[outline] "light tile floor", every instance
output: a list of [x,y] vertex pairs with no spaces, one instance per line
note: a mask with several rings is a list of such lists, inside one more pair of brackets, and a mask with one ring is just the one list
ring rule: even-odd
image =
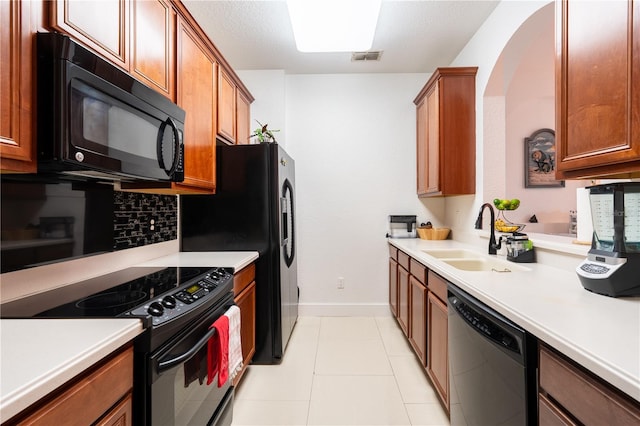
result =
[[448,419],[424,371],[395,320],[390,317],[299,317],[281,365],[251,365],[236,390],[233,417],[233,426],[248,425],[449,425]]

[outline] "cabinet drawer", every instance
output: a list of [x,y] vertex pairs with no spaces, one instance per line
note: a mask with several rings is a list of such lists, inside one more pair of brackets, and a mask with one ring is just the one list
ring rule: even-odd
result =
[[542,394],[539,394],[539,425],[544,426],[576,426],[576,423],[574,422],[557,407]]
[[584,371],[542,345],[540,349],[539,385],[552,398],[556,401],[574,417],[585,425],[602,425],[606,424],[625,425],[635,425],[640,424],[640,408],[629,400],[618,391],[591,374]]
[[418,281],[426,286],[426,277],[427,269],[423,264],[412,258],[410,260],[410,272]]
[[429,290],[435,294],[438,298],[446,304],[447,298],[447,282],[442,278],[438,275],[431,271],[428,271],[428,276],[427,283]]
[[399,250],[398,253],[398,262],[405,270],[409,271],[410,267],[410,256],[403,252]]
[[236,296],[240,294],[255,278],[255,264],[253,263],[234,274],[234,295]]
[[394,246],[390,244],[389,245],[389,257],[397,261],[398,259],[398,252],[399,250]]

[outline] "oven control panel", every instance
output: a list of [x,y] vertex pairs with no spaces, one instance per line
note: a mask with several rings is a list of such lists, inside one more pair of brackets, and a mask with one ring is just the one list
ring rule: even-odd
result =
[[212,297],[216,297],[220,292],[215,290],[222,287],[234,278],[229,270],[222,268],[213,268],[202,275],[187,282],[176,289],[168,293],[151,300],[144,305],[137,307],[129,312],[128,315],[137,316],[151,316],[153,326],[157,326],[169,321],[200,305],[208,302]]

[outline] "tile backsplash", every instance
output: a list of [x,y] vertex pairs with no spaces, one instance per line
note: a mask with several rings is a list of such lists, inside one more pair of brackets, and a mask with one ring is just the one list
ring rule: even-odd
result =
[[176,196],[151,194],[134,193],[114,191],[114,250],[118,250],[137,247],[155,243],[177,239],[177,217],[178,205]]
[[2,175],[0,182],[0,218],[1,244],[0,273],[13,271],[81,257],[143,246],[177,239],[178,196],[122,192],[114,190],[112,186],[94,182],[59,181],[30,176],[15,178]]

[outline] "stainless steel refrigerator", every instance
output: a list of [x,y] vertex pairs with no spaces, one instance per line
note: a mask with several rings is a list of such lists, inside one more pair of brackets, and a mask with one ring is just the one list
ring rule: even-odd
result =
[[280,364],[290,336],[297,319],[299,292],[297,280],[294,161],[276,142],[252,145],[218,146],[216,152],[217,178],[215,195],[180,195],[181,251],[259,251],[259,257],[256,263],[256,352],[252,361],[257,364]]

